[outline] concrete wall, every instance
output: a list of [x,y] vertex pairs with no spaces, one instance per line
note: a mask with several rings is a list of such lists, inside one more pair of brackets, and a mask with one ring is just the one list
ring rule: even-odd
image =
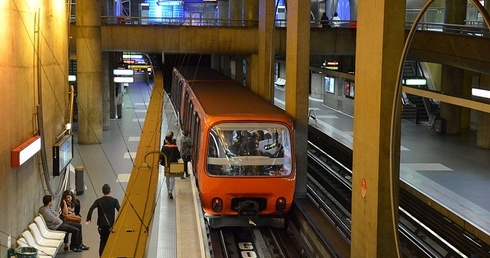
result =
[[[12,243],[18,237],[38,213],[38,209],[42,204],[42,197],[45,193],[39,163],[41,163],[40,154],[28,160],[19,168],[11,168],[11,150],[17,147],[40,131],[37,120],[41,115],[37,113],[37,105],[41,104],[44,115],[44,123],[41,127],[44,134],[42,141],[45,144],[49,171],[44,171],[52,176],[52,146],[56,138],[64,129],[69,86],[67,81],[68,69],[68,24],[66,12],[66,1],[57,1],[43,0],[35,1],[11,0],[9,1],[0,1],[0,15],[2,19],[0,49],[0,65],[1,87],[0,102],[2,106],[0,110],[0,118],[2,122],[0,126],[0,186],[0,202],[4,204],[0,211],[0,253],[5,256],[8,235],[13,236]],[[49,184],[56,188],[60,177],[50,180]],[[38,102],[40,95],[43,103]]]

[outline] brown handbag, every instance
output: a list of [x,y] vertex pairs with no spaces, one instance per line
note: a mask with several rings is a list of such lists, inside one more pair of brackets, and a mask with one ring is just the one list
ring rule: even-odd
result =
[[64,216],[64,221],[67,222],[81,223],[81,218],[80,216],[73,213],[69,213],[68,215]]

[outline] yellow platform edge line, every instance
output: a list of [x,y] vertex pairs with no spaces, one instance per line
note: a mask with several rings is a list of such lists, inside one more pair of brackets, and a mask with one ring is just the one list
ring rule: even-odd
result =
[[[155,74],[154,84],[137,151],[134,163],[122,203],[114,226],[104,250],[102,257],[144,257],[146,250],[149,231],[154,212],[156,198],[159,168],[158,159],[158,154],[147,154],[153,151],[159,151],[161,143],[161,132],[163,101],[164,97],[163,86],[163,79],[161,74]],[[145,161],[145,155],[148,166],[142,165]]]

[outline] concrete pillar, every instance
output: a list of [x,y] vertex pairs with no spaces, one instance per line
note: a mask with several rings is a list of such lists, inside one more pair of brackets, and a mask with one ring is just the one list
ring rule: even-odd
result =
[[[464,71],[461,69],[446,65],[443,64],[441,74],[441,91],[449,95],[453,96],[462,97],[463,89]],[[449,134],[461,134],[461,123],[462,107],[447,103],[441,102],[440,107],[440,117],[442,120],[443,125],[442,128],[442,133]]]
[[315,19],[315,23],[319,24],[322,13],[320,13],[320,11],[319,0],[311,0],[310,10],[313,14]]
[[358,0],[351,0],[349,1],[350,7],[350,20],[357,20],[358,6]]
[[231,20],[230,23],[233,26],[242,26],[243,17],[242,13],[243,7],[243,0],[230,0],[229,3],[229,19]]
[[113,80],[112,69],[113,68],[111,60],[111,52],[102,52],[101,57],[102,65],[101,63],[102,69],[102,85],[103,93],[102,97],[103,115],[103,131],[109,130],[110,126],[111,95],[110,94],[111,85],[113,84]]
[[[244,13],[245,25],[248,26],[255,26],[258,24],[257,19],[259,18],[259,0],[243,0],[244,2]],[[260,1],[260,2],[264,2],[265,1]],[[274,17],[274,12],[273,15]]]
[[212,68],[218,71],[220,70],[220,55],[217,55],[215,54],[211,56],[211,68]]
[[234,77],[236,82],[242,85],[244,84],[244,75],[243,71],[244,67],[243,62],[244,57],[241,55],[236,55],[235,58],[235,72],[234,70],[235,77]]
[[231,77],[230,55],[221,55],[220,58],[220,72],[229,77]]
[[259,67],[258,62],[259,64],[259,58],[257,54],[253,54],[246,57],[246,73],[245,75],[246,79],[245,86],[252,90],[253,92],[258,93],[259,91],[258,87],[259,83]]
[[307,150],[308,111],[309,105],[308,95],[309,83],[309,68],[310,46],[310,5],[304,3],[304,0],[288,0],[287,22],[286,71],[286,80],[287,84],[285,92],[285,110],[293,119],[295,127],[296,165],[297,173],[296,196],[301,197],[306,197],[306,180],[307,158],[304,154]]
[[76,40],[77,58],[77,87],[78,117],[78,140],[80,144],[100,144],[103,140],[102,96],[103,96],[101,80],[102,82],[101,39],[101,27],[99,1],[95,0],[77,0],[76,17],[76,22],[77,36]]
[[403,49],[405,34],[404,24],[405,18],[405,2],[396,0],[374,0],[370,1],[359,1],[356,58],[356,71],[355,80],[356,84],[354,112],[353,167],[352,194],[351,257],[397,257],[398,243],[397,239],[400,135],[400,112],[395,116],[398,126],[394,129],[395,143],[393,155],[394,167],[390,167],[391,159],[390,150],[392,146],[390,138],[392,119],[392,108],[395,100],[400,98],[394,96],[395,91],[398,84],[397,77]]
[[[453,96],[462,97],[463,90],[464,70],[446,65],[442,65],[441,74],[441,91]],[[459,134],[461,131],[461,121],[462,107],[442,102],[440,106],[440,116],[443,122],[442,133],[453,134]],[[445,0],[446,7],[445,10],[445,23],[454,24],[465,24],[467,1],[465,0]]]
[[[490,149],[490,114],[484,112],[478,111],[477,134],[477,147],[479,148]],[[479,85],[481,89],[490,90],[490,75],[485,74],[481,74],[480,77],[480,85]],[[489,103],[488,99],[480,99],[479,101],[485,102]]]
[[446,0],[445,3],[446,8],[445,9],[445,23],[456,24],[465,24],[467,5],[467,0]]
[[227,1],[218,1],[218,13],[220,21],[220,25],[224,26],[228,26],[229,25],[228,20],[229,6],[229,2]]
[[258,35],[259,39],[258,48],[258,78],[260,78],[259,84],[254,86],[258,87],[256,92],[265,99],[272,102],[274,97],[273,76],[273,68],[275,55],[274,48],[274,18],[275,8],[274,1],[260,1],[259,12],[259,26]]
[[323,99],[323,93],[325,90],[325,78],[324,80],[325,74],[321,74],[319,73],[313,72],[311,78],[311,91],[310,96],[317,99]]

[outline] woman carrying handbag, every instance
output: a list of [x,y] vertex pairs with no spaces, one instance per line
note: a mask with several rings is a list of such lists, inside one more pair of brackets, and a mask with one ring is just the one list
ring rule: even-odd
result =
[[[60,206],[61,211],[60,218],[65,222],[81,223],[80,208],[80,203],[75,197],[72,191],[70,190],[65,190],[62,195]],[[68,234],[65,235],[64,244],[64,250],[68,250]]]

